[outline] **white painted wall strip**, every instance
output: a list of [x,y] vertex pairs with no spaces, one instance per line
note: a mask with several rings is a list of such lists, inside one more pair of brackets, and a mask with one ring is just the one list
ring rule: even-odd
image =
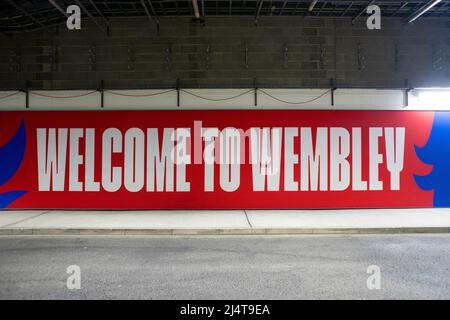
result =
[[[404,90],[354,89],[336,89],[335,94],[335,105],[331,106],[331,93],[326,89],[259,89],[257,96],[258,105],[254,106],[254,89],[184,89],[180,91],[180,107],[177,106],[177,90],[166,89],[164,90],[104,90],[104,109],[115,110],[135,110],[144,109],[155,110],[162,109],[166,110],[173,109],[289,109],[331,109],[335,110],[344,109],[399,110],[431,110],[450,109],[450,93],[439,92],[449,99],[439,98],[445,102],[436,101],[427,96],[420,95],[414,90],[409,93],[409,107],[404,108]],[[31,91],[29,95],[29,109],[34,110],[96,110],[101,109],[101,93],[97,91],[76,90],[70,91]],[[24,92],[10,91],[0,91],[0,110],[26,110],[26,96]]]

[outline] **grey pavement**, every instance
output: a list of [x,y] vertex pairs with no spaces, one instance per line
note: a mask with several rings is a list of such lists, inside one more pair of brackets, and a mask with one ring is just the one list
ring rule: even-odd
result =
[[[0,236],[0,299],[119,299],[336,299],[436,299],[450,299],[450,234],[430,235],[319,235],[297,236],[61,236]],[[75,264],[81,268],[81,290],[70,290],[66,288],[67,267]],[[372,265],[378,266],[381,271],[381,289],[369,290],[366,283],[369,276],[366,269]]]
[[430,208],[428,209],[390,209],[338,210],[196,210],[186,210],[172,211],[168,210],[138,211],[64,211],[60,210],[36,211],[0,211],[0,234],[14,233],[30,230],[43,233],[47,231],[82,230],[86,232],[90,230],[95,234],[110,230],[152,230],[156,231],[167,230],[186,231],[191,230],[193,234],[207,230],[233,230],[244,233],[259,230],[272,230],[291,229],[307,230],[344,229],[366,229],[437,228],[441,228],[446,232],[450,232],[450,208]]

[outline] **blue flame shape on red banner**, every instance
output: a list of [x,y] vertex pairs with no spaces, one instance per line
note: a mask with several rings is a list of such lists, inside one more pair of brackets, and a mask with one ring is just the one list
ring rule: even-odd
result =
[[[16,174],[22,162],[25,150],[26,139],[24,122],[22,121],[17,131],[10,141],[0,148],[0,186],[4,185],[7,182]],[[18,191],[11,191],[0,194],[0,208],[5,208],[19,197],[26,193],[26,191]]]
[[414,175],[416,184],[423,190],[428,191],[434,190],[433,199],[434,207],[450,207],[450,113],[446,112],[435,112],[434,117],[433,124],[429,138],[425,146],[421,147],[415,146],[416,154],[423,163],[434,166],[432,170],[429,174],[424,176]]

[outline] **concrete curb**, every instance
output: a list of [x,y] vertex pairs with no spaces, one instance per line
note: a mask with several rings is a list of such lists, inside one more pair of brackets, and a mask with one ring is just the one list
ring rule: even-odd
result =
[[404,228],[258,228],[252,229],[248,228],[236,229],[61,229],[55,228],[33,229],[9,228],[11,229],[0,229],[0,236],[17,235],[173,235],[171,236],[180,235],[304,235],[327,234],[401,234],[424,233],[436,234],[437,233],[450,233],[450,227],[408,227]]

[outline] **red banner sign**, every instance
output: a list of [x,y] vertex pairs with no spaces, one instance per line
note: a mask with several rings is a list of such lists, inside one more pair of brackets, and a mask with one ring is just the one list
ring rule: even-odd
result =
[[252,209],[418,207],[445,206],[447,188],[442,186],[442,179],[432,175],[437,170],[445,171],[439,163],[449,150],[445,150],[450,114],[443,112],[403,111],[294,111],[288,110],[254,111],[54,111],[0,112],[0,208],[136,209]]

